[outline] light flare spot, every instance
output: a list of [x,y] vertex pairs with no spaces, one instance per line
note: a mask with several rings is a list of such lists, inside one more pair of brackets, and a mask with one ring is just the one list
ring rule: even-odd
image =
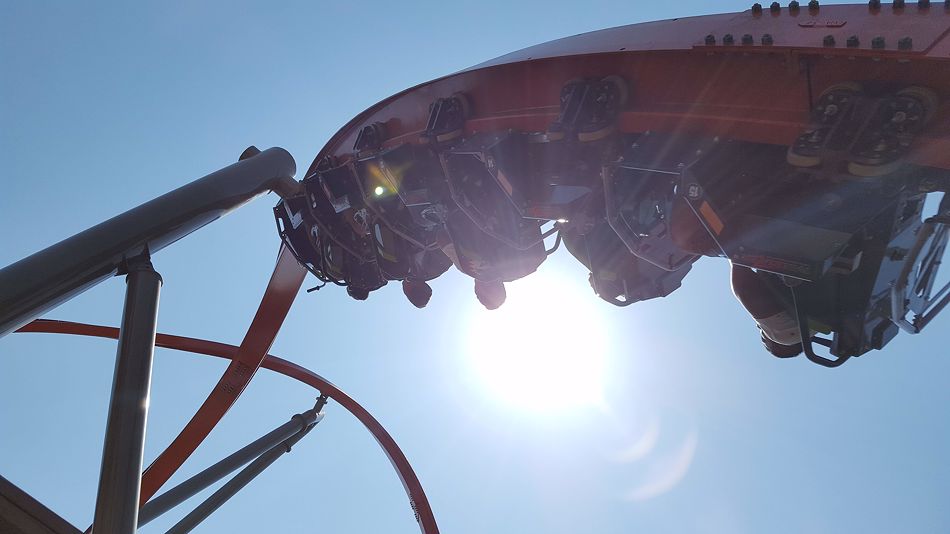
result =
[[604,386],[607,373],[607,334],[598,306],[599,302],[586,285],[557,274],[538,272],[526,278],[506,285],[508,295],[506,303],[496,310],[490,311],[479,308],[472,313],[468,343],[469,359],[476,377],[489,394],[511,407],[536,413],[545,412],[558,416],[567,408],[605,407]]

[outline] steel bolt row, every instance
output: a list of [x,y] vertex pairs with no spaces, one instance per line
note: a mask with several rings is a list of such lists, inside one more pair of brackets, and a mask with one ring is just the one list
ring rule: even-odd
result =
[[[800,10],[800,4],[798,0],[791,0],[788,4],[789,11],[795,13]],[[808,5],[809,11],[814,12],[819,10],[820,6],[819,0],[809,0]],[[881,0],[869,0],[868,5],[871,10],[878,10],[881,8]],[[763,11],[762,4],[757,2],[752,5],[751,9],[753,14],[760,15]],[[779,2],[775,1],[770,4],[769,9],[771,13],[777,13],[781,11],[781,6]],[[892,4],[892,9],[903,9],[906,4],[906,0],[894,0]],[[926,9],[930,7],[931,0],[917,0],[917,5],[919,9]],[[944,0],[944,7],[950,10],[950,0]]]
[[[913,50],[913,41],[911,37],[907,36],[902,38],[898,41],[898,50],[905,51]],[[877,50],[881,50],[886,48],[886,42],[884,36],[875,36],[871,42],[871,48]],[[858,48],[860,45],[860,38],[856,35],[852,35],[846,39],[846,46],[849,48]],[[822,44],[825,47],[837,47],[837,42],[833,35],[830,34],[823,37]],[[722,45],[731,46],[735,44],[735,37],[731,34],[725,34],[722,39]],[[762,35],[760,43],[767,46],[774,44],[774,37],[767,33]],[[750,34],[744,34],[741,38],[741,45],[754,45],[754,37]],[[717,42],[716,36],[711,34],[707,34],[704,39],[705,46],[714,46]],[[950,4],[950,0],[946,1]]]
[[[897,10],[906,8],[906,0],[894,0],[891,8]],[[872,10],[879,10],[882,4],[881,0],[869,0],[868,7]],[[931,4],[931,0],[917,0],[917,5],[918,9],[928,9]],[[950,8],[950,0],[945,0],[944,3],[945,8]]]

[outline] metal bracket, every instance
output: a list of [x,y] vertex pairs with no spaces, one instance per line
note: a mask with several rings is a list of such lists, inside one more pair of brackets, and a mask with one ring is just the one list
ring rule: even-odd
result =
[[381,146],[386,137],[386,131],[385,124],[381,122],[375,122],[362,128],[358,134],[354,146],[354,151],[358,153],[368,152],[378,150]]
[[609,76],[602,79],[578,79],[569,81],[562,87],[560,95],[560,114],[548,129],[547,136],[548,140],[559,140],[567,134],[576,134],[579,141],[586,142],[602,139],[612,132],[614,123],[622,108],[626,104],[628,93],[626,82],[618,76]]
[[[891,320],[903,330],[912,334],[917,334],[950,303],[950,281],[934,294],[934,287],[939,269],[950,238],[950,206],[947,201],[949,197],[945,196],[938,215],[926,220],[918,231],[917,239],[908,254],[900,274],[891,289]],[[907,317],[912,311],[915,317],[909,321]]]
[[422,135],[422,140],[428,142],[443,143],[461,137],[466,120],[469,114],[469,104],[467,98],[462,93],[457,93],[447,98],[439,98],[430,105],[429,114],[425,131]]
[[790,286],[792,297],[802,343],[803,352],[810,361],[824,367],[831,368],[839,367],[851,357],[850,355],[837,356],[835,360],[815,353],[813,346],[814,343],[830,348],[834,341],[816,336],[812,336],[807,317],[802,308],[799,304],[796,290],[794,286]]

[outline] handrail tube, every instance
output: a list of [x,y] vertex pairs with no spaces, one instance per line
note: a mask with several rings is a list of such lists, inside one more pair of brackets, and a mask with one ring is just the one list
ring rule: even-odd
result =
[[246,158],[136,207],[27,257],[0,270],[0,338],[28,323],[36,317],[119,272],[127,258],[155,252],[239,207],[259,195],[272,190],[286,191],[296,171],[295,160],[286,150],[274,147]]

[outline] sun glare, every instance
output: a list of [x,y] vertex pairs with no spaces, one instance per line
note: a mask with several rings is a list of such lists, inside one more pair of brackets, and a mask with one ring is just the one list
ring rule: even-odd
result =
[[490,311],[479,309],[472,313],[469,336],[469,358],[476,375],[492,396],[515,408],[554,413],[569,407],[595,407],[604,405],[604,382],[606,370],[607,332],[600,318],[599,302],[586,285],[575,280],[565,280],[559,275],[541,272],[507,285],[508,295],[506,303],[498,310]]

